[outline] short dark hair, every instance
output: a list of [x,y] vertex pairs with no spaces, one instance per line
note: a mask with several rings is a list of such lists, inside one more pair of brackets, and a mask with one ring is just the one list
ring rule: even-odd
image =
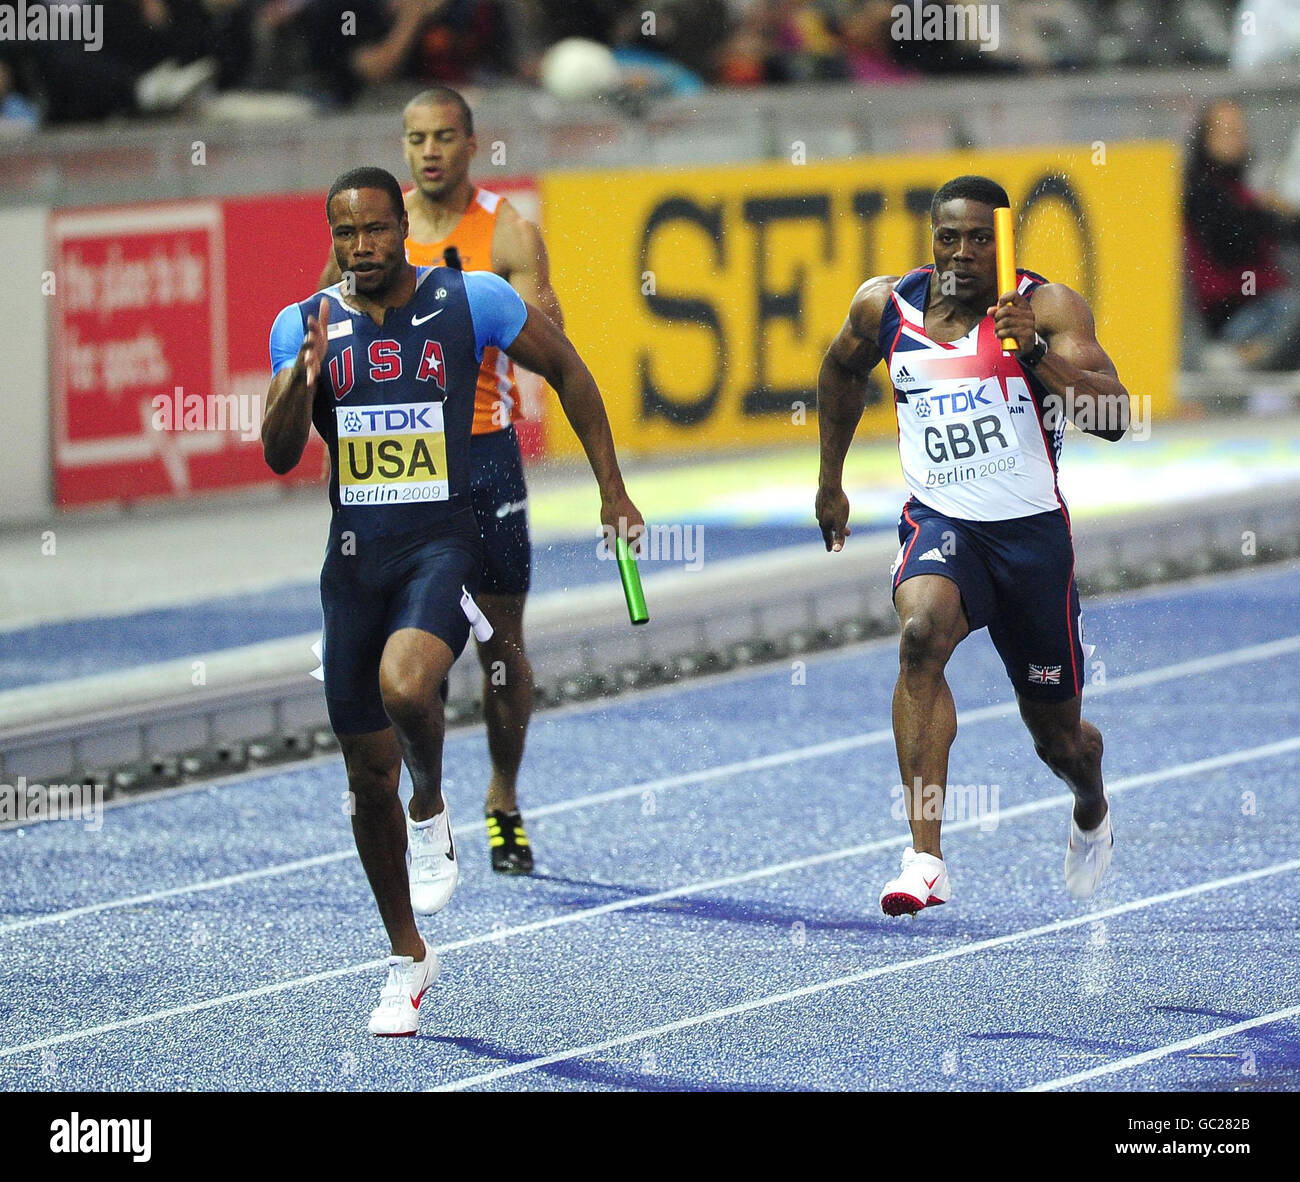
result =
[[396,178],[389,172],[377,166],[362,166],[345,172],[335,180],[329,190],[326,203],[327,220],[330,216],[330,209],[333,200],[340,192],[353,189],[378,189],[384,191],[389,195],[395,213],[400,221],[405,212],[405,207],[401,188]]
[[473,115],[471,109],[462,94],[454,89],[444,86],[436,86],[420,92],[405,105],[404,112],[414,107],[419,107],[447,104],[457,106],[462,116],[466,136],[474,136]]
[[1001,185],[987,177],[976,175],[963,175],[948,181],[935,192],[931,202],[930,217],[932,225],[936,223],[940,206],[949,201],[961,199],[975,201],[997,208],[1010,206],[1008,194]]
[[[1187,177],[1189,181],[1201,178],[1206,172],[1214,169],[1223,170],[1224,166],[1211,159],[1207,145],[1210,129],[1215,113],[1226,106],[1234,106],[1241,110],[1241,103],[1229,96],[1221,96],[1209,100],[1201,107],[1194,128],[1190,147]],[[1229,166],[1230,172],[1243,172],[1252,160],[1249,151],[1238,166]]]

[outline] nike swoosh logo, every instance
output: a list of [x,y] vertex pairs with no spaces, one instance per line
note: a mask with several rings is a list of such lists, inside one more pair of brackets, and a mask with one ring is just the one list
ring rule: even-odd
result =
[[454,844],[449,834],[449,847],[445,854],[446,859],[453,862],[457,861],[454,849]]
[[412,326],[419,326],[441,313],[444,309],[440,309],[423,317],[412,316]]
[[418,1010],[425,990],[422,990],[419,994],[411,999],[411,1003],[413,1008]]
[[935,883],[940,875],[936,874],[934,878],[926,882],[927,889],[933,889]]

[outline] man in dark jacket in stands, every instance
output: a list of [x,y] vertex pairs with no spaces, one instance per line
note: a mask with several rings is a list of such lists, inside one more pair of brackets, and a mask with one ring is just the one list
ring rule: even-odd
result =
[[1278,243],[1288,240],[1300,242],[1300,212],[1248,188],[1243,179],[1250,157],[1244,114],[1237,102],[1224,98],[1207,104],[1198,122],[1187,167],[1184,207],[1186,253],[1193,298],[1215,345],[1206,350],[1205,363],[1211,368],[1300,369],[1300,294],[1288,278],[1279,261]]

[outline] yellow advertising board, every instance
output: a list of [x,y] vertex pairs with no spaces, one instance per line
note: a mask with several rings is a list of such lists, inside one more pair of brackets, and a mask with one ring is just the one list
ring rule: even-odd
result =
[[[1017,264],[1079,290],[1095,312],[1098,336],[1133,396],[1149,396],[1156,416],[1170,407],[1178,337],[1180,168],[1175,146],[1156,142],[869,158],[831,164],[772,164],[704,169],[550,174],[540,180],[552,271],[570,335],[602,386],[619,449],[630,454],[663,454],[816,440],[815,387],[820,361],[861,281],[876,274],[899,274],[933,260],[928,218],[931,195],[944,181],[968,172],[990,176],[1007,188],[1017,217]],[[549,417],[560,414],[552,393],[548,411],[550,455],[574,454],[580,446],[567,427]],[[891,434],[896,430],[890,397],[865,413],[860,433]],[[882,366],[872,380],[888,393]]]

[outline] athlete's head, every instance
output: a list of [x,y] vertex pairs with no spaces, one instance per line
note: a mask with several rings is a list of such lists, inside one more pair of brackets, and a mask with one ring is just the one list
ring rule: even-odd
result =
[[408,231],[408,221],[399,184],[394,176],[382,168],[367,166],[345,172],[332,184],[327,197],[327,209],[337,264],[342,272],[355,274],[356,291],[371,298],[381,298],[397,280],[407,263],[404,244]]
[[996,261],[993,210],[1011,205],[1006,191],[994,181],[982,176],[964,175],[946,182],[933,195],[931,210],[934,260],[944,294],[957,303],[988,306],[997,296]]
[[1250,160],[1250,147],[1244,112],[1239,104],[1230,98],[1221,98],[1210,101],[1201,111],[1195,128],[1192,145],[1192,158],[1189,171],[1198,174],[1208,168],[1216,168],[1236,172],[1244,170]]
[[426,197],[439,202],[467,182],[470,164],[477,149],[472,113],[462,94],[450,88],[440,86],[422,92],[409,101],[403,112],[405,157],[418,190]]

